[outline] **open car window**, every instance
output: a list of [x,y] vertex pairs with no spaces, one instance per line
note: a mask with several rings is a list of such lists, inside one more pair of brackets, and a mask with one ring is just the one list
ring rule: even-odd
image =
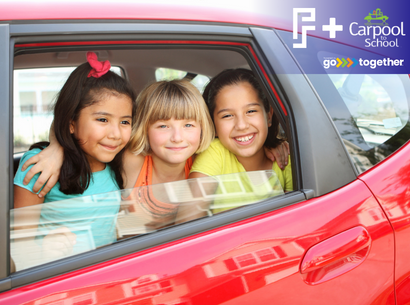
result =
[[118,242],[123,239],[145,235],[189,220],[201,217],[208,217],[221,212],[260,202],[266,199],[285,194],[275,172],[270,170],[207,177],[185,180],[87,196],[80,197],[11,210],[10,214],[11,224],[10,234],[11,246],[11,256],[18,271],[67,257],[86,252]]

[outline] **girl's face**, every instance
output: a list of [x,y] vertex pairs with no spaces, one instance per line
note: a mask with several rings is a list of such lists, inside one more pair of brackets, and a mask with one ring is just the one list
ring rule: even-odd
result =
[[85,153],[89,162],[92,172],[103,170],[105,168],[105,164],[113,160],[117,153],[119,153],[129,140],[131,135],[132,115],[132,102],[130,98],[123,94],[115,95],[111,94],[107,94],[103,100],[81,110],[77,121],[71,122],[70,131],[78,141],[81,148]]
[[176,120],[172,118],[170,120],[162,121],[158,121],[148,127],[148,134],[149,144],[153,155],[165,162],[171,164],[178,164],[183,163],[197,151],[200,144],[201,130],[200,124],[194,120]]
[[263,148],[268,132],[268,126],[270,126],[273,112],[272,107],[269,113],[266,113],[263,104],[260,100],[256,91],[247,81],[237,84],[224,87],[217,95],[215,101],[214,119],[216,134],[224,146],[236,156],[241,163],[241,158],[260,157],[260,154],[264,154]]

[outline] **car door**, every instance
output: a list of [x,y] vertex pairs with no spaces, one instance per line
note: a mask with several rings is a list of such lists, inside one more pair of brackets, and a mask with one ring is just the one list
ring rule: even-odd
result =
[[[40,25],[27,24],[5,25],[0,40],[7,42],[1,50],[2,73],[10,79],[14,55],[73,50],[84,51],[87,47],[117,49],[138,45],[148,49],[172,50],[176,47],[206,50],[230,50],[241,55],[263,85],[290,143],[293,168],[294,191],[222,213],[165,228],[71,257],[11,273],[9,267],[9,207],[11,203],[12,172],[10,168],[1,175],[1,183],[9,188],[4,190],[2,207],[4,222],[1,231],[2,260],[1,273],[3,291],[0,295],[0,303],[51,304],[127,304],[248,304],[252,302],[292,304],[379,304],[394,304],[394,239],[392,227],[375,197],[364,182],[360,180],[341,137],[311,82],[300,70],[293,57],[277,34],[272,29],[227,26],[202,24],[196,26],[180,24],[116,24],[92,23],[85,27],[68,23]],[[13,103],[8,83],[2,85],[2,102],[6,108]],[[10,146],[3,156],[11,164],[12,151]],[[11,136],[10,120],[8,116],[3,123]],[[101,39],[96,42],[91,38],[98,32]],[[154,40],[146,41],[147,32]]]

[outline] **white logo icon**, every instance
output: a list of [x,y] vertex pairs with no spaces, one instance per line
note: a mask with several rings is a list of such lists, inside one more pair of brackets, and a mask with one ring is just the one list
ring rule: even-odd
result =
[[[301,13],[310,13],[310,16],[302,16],[301,20],[304,22],[311,22],[316,20],[315,15],[315,8],[294,8],[293,11],[293,39],[297,39],[298,37],[298,14]],[[307,31],[310,30],[315,30],[315,26],[313,25],[304,25],[301,27],[302,31],[302,42],[300,43],[294,43],[293,46],[295,48],[306,48],[307,46],[306,42],[307,36]]]
[[329,31],[329,37],[332,38],[336,38],[336,31],[343,31],[343,25],[337,25],[336,22],[336,18],[333,18],[333,17],[329,19],[329,25],[323,25],[322,28],[323,31]]

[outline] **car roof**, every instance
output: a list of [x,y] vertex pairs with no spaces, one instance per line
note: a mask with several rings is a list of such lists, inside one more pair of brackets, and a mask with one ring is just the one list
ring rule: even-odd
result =
[[131,0],[123,0],[106,2],[91,0],[57,1],[43,0],[37,1],[1,0],[0,21],[52,20],[107,20],[170,20],[201,22],[213,22],[262,26],[291,30],[292,28],[291,20],[287,20],[283,17],[286,6],[280,5],[273,6],[271,2],[262,0],[256,1],[221,1],[217,0],[199,1],[176,0],[171,2],[162,0],[145,1]]

